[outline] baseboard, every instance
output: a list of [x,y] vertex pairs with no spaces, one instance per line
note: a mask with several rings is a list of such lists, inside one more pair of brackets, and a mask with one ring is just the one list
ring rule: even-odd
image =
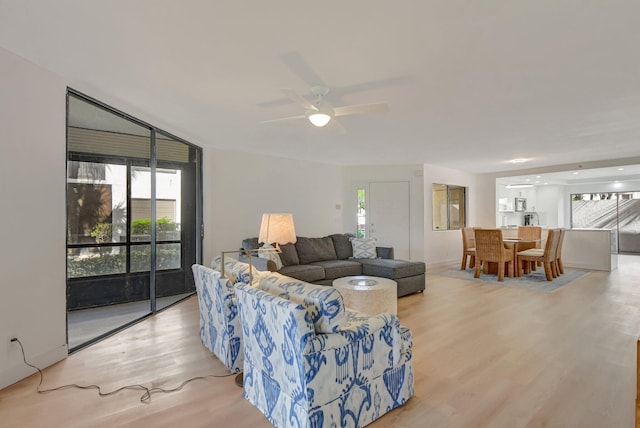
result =
[[[19,344],[14,344],[17,350],[12,352],[11,362],[0,371],[0,389],[7,387],[37,372],[38,371],[24,364],[22,360],[22,355],[19,349]],[[65,344],[44,353],[37,355],[29,355],[29,350],[25,348],[26,358],[29,363],[41,369],[43,369],[64,359],[68,356],[68,349],[66,344]],[[15,354],[16,358],[12,358]]]
[[[612,271],[612,269],[605,266],[596,266],[592,264],[577,263],[569,262],[563,260],[563,267],[588,270],[593,270],[608,271],[608,272]],[[613,268],[617,268],[617,266]]]

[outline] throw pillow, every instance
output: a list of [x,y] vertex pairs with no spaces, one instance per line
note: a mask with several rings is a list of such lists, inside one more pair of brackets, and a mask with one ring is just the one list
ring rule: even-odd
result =
[[[255,267],[251,267],[248,263],[241,262],[233,258],[234,257],[225,256],[225,276],[234,284],[238,282],[249,283],[249,278],[252,277],[252,281],[251,285],[257,286],[260,276],[259,272]],[[212,261],[212,269],[219,271],[221,271],[221,256],[217,256]]]
[[353,253],[353,258],[360,259],[373,259],[377,258],[376,245],[376,238],[351,238],[350,240],[352,245]]
[[[212,269],[219,271],[221,270],[222,260],[221,262],[222,258],[221,256],[217,256],[212,259],[211,266]],[[235,258],[229,256],[225,256],[225,270],[231,269],[232,265],[238,262]]]
[[279,255],[282,262],[283,266],[299,265],[300,263],[296,248],[292,242],[288,244],[281,244],[280,246],[282,253]]
[[274,261],[276,266],[276,270],[280,270],[283,266],[279,253],[275,249],[274,247],[266,244],[258,250],[258,257],[260,258]]
[[335,246],[336,255],[339,260],[345,260],[353,257],[353,252],[352,245],[350,241],[351,236],[349,236],[346,234],[333,234],[329,236],[333,240],[334,248]]
[[328,237],[316,238],[298,237],[295,245],[299,259],[299,264],[307,264],[315,262],[333,260],[337,260],[334,244],[332,238]]

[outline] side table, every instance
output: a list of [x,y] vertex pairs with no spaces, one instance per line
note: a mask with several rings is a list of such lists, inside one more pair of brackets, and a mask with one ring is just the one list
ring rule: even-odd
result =
[[350,276],[339,278],[333,281],[333,287],[339,290],[344,299],[346,307],[353,310],[364,313],[373,315],[381,313],[388,313],[397,314],[397,283],[391,279],[369,276]]

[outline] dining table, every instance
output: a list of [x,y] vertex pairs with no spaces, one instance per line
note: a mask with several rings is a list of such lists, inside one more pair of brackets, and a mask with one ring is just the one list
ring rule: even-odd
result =
[[[518,277],[522,276],[522,271],[520,267],[517,255],[518,255],[518,252],[533,248],[540,248],[541,239],[529,239],[513,237],[508,238],[503,238],[503,242],[510,248],[514,251],[514,266],[515,276]],[[532,269],[535,270],[535,265]]]
[[[514,256],[514,277],[521,277],[522,273],[517,256],[518,252],[533,248],[539,248],[539,244],[543,241],[540,239],[529,239],[513,237],[504,237],[503,242],[507,248],[512,249]],[[488,269],[484,273],[497,274],[498,270],[498,263],[494,262],[488,262]],[[508,267],[505,263],[505,275],[508,275]]]

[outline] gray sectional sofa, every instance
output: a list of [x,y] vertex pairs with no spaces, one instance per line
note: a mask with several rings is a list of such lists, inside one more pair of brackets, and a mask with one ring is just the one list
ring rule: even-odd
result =
[[[277,271],[275,261],[252,257],[253,265],[260,270],[276,271],[284,275],[307,282],[325,285],[332,285],[333,280],[339,278],[347,276],[364,275],[382,277],[392,279],[398,283],[397,296],[401,297],[412,293],[425,291],[425,263],[393,259],[393,247],[376,247],[377,259],[354,259],[350,235],[346,234],[334,234],[329,236],[318,238],[298,237],[295,244],[280,245],[282,251],[280,255],[283,267]],[[253,250],[259,248],[258,238],[249,238],[242,241],[242,249]]]

